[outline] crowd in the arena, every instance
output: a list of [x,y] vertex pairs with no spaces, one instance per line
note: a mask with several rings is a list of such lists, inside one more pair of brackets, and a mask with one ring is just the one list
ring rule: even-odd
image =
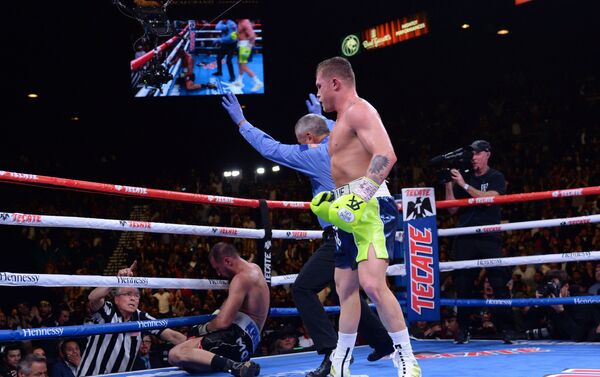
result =
[[[600,186],[600,165],[597,158],[600,153],[600,100],[593,80],[574,81],[564,78],[564,85],[523,84],[519,95],[498,94],[475,103],[459,105],[454,99],[406,111],[404,116],[385,121],[395,144],[399,161],[390,178],[391,191],[398,194],[402,187],[435,186],[440,201],[443,188],[428,160],[435,155],[445,153],[473,140],[485,138],[493,144],[490,165],[505,174],[508,194],[595,186]],[[66,191],[51,191],[42,195],[27,196],[16,191],[38,189],[3,185],[3,190],[17,196],[7,209],[27,213],[122,219],[129,219],[134,205],[143,206],[144,221],[254,228],[261,227],[257,209],[134,199]],[[103,275],[109,259],[119,243],[122,233],[95,230],[21,227],[5,233],[17,239],[12,245],[21,248],[28,262],[10,271],[52,274]],[[138,260],[138,276],[183,278],[218,278],[207,261],[208,251],[217,238],[145,233],[124,247],[128,263]],[[146,187],[235,197],[308,201],[312,195],[306,178],[284,169],[279,176],[226,178],[215,172],[192,170],[185,176],[149,178],[142,183]],[[83,324],[91,320],[86,298],[90,288],[66,287],[62,288],[39,288],[0,304],[0,330]],[[580,341],[600,341],[600,305],[555,305],[547,307],[520,307],[511,310],[521,338],[556,338]],[[558,279],[560,295],[600,295],[600,263],[594,261],[515,266],[508,286],[515,299],[547,294],[544,289],[550,276]],[[600,227],[596,224],[587,223],[578,225],[503,232],[503,255],[509,257],[600,250]],[[163,289],[143,289],[139,308],[158,318],[187,316],[211,313],[220,305],[226,292],[217,290]],[[557,199],[502,205],[502,220],[510,222],[599,214],[598,196],[577,196]],[[267,319],[260,354],[276,354],[311,348],[310,337],[299,320],[287,317]],[[273,240],[273,276],[297,273],[319,244],[319,240]],[[452,307],[443,308],[440,322],[419,322],[411,324],[411,335],[422,338],[454,338],[459,328]],[[306,210],[270,210],[270,223],[276,229],[319,229],[315,217]],[[481,337],[498,337],[492,312],[482,308],[472,316],[472,334]],[[59,340],[21,342],[17,347],[22,356],[40,346],[52,362],[66,356],[59,349]],[[271,307],[294,307],[293,299],[288,285],[272,287]],[[245,259],[255,262],[258,252],[256,240],[226,239],[234,243]],[[14,377],[12,364],[7,355],[12,346],[4,343],[1,376]],[[455,297],[452,275],[441,274],[442,297]],[[33,162],[24,155],[21,159],[21,172],[34,171],[43,174],[43,162]],[[483,271],[475,283],[482,298],[494,298]],[[450,260],[451,238],[439,238],[440,261]],[[456,226],[456,218],[439,209],[438,229]],[[334,287],[321,293],[324,305],[336,305]],[[407,134],[402,132],[410,125],[418,125],[422,132]],[[465,127],[466,112],[476,119],[478,123]],[[155,352],[163,352],[166,346],[153,339]],[[85,347],[85,339],[78,339],[79,347]]]

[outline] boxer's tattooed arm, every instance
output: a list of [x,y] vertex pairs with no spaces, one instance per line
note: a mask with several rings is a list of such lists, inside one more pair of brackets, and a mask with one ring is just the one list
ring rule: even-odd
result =
[[387,169],[390,164],[390,161],[388,157],[381,155],[375,155],[372,159],[368,170],[368,174],[370,178],[379,183],[383,182],[386,177]]

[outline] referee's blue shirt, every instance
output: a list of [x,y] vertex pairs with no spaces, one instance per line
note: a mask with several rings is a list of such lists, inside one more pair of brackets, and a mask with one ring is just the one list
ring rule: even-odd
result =
[[[327,145],[328,137],[323,140],[319,145],[313,146],[297,144],[283,144],[261,130],[253,126],[246,120],[239,128],[240,133],[250,144],[255,149],[264,157],[272,161],[300,172],[306,175],[309,179],[311,184],[313,196],[322,191],[331,190],[335,188],[330,169],[330,158]],[[320,225],[324,228],[331,225],[331,224],[318,218]],[[328,122],[330,130],[334,122]]]

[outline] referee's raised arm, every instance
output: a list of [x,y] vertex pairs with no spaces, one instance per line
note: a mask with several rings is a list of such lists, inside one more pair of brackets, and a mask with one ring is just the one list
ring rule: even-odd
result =
[[[105,297],[109,294],[111,288],[107,287],[98,287],[91,291],[88,297],[89,303],[92,313],[96,312],[103,306],[105,301]],[[119,270],[117,276],[134,276],[134,273],[137,267],[137,260],[132,263],[130,267]]]

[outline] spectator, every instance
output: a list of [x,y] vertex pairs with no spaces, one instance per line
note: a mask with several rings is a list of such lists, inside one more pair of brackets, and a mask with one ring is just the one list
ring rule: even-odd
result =
[[143,370],[148,369],[159,368],[163,366],[162,360],[156,357],[156,355],[151,352],[152,344],[152,339],[150,335],[145,335],[142,340],[138,354],[136,358],[133,366],[133,370]]
[[157,292],[152,295],[158,300],[158,304],[159,316],[162,318],[166,318],[171,316],[171,302],[173,298],[170,292],[166,291],[164,288],[160,288]]
[[600,263],[597,263],[595,267],[595,278],[596,282],[592,285],[589,287],[588,292],[590,295],[600,295]]
[[34,346],[32,349],[31,354],[33,354],[42,357],[46,357],[46,353],[44,348],[40,346]]
[[314,342],[304,324],[300,327],[300,335],[298,338],[298,344],[300,347],[307,348],[314,347]]
[[81,362],[81,355],[79,343],[74,339],[66,339],[60,343],[59,350],[60,348],[60,359],[51,366],[49,376],[51,377],[75,377],[78,367]]
[[271,346],[270,354],[284,354],[293,352],[295,348],[298,344],[298,340],[296,332],[294,328],[288,326],[281,329],[277,334]]
[[21,360],[23,355],[23,351],[22,346],[18,343],[9,343],[3,347],[2,354],[2,362],[0,365],[0,376],[5,377],[17,377],[17,372],[18,366]]
[[40,319],[40,324],[43,326],[49,327],[53,321],[53,317],[52,306],[49,301],[45,300],[41,300],[37,306]]
[[20,361],[18,365],[18,377],[41,377],[48,376],[48,371],[45,357],[34,354],[30,354]]

